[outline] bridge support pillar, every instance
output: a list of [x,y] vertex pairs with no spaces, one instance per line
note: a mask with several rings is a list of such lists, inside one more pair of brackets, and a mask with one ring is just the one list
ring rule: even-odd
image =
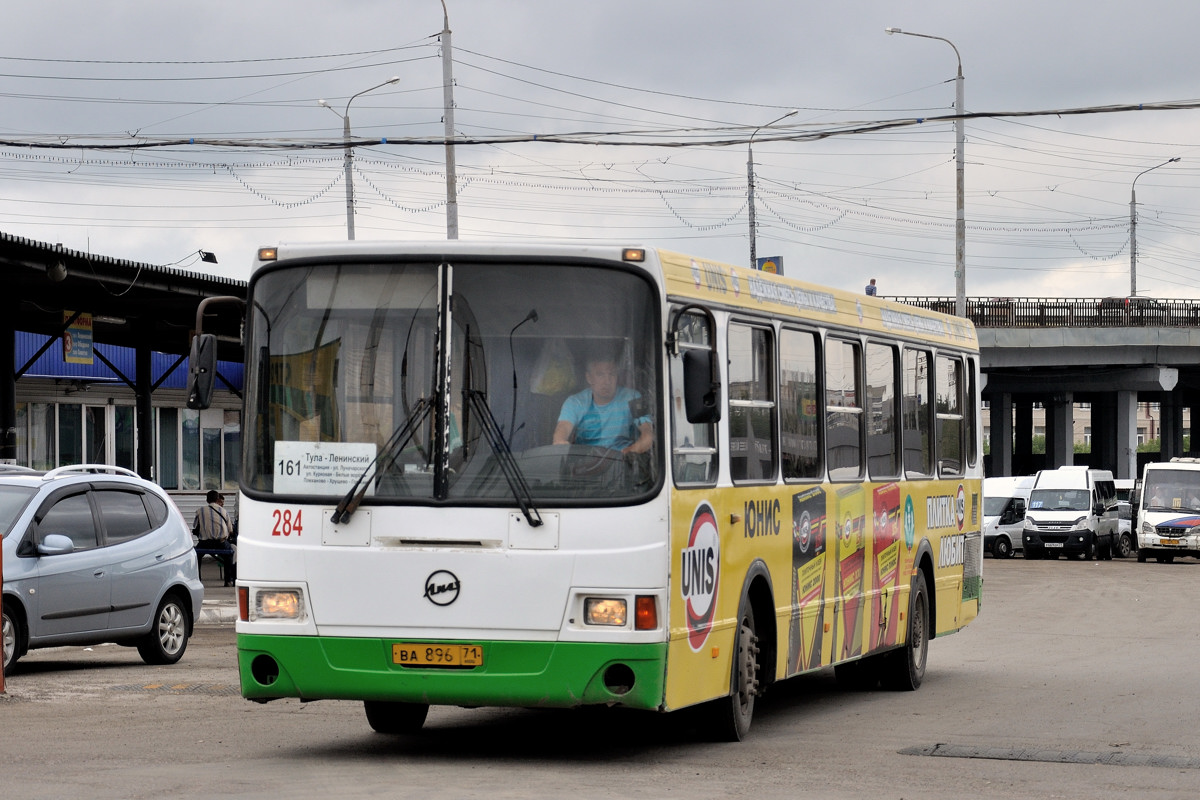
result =
[[1014,463],[1013,452],[1013,401],[1011,393],[1000,393],[992,396],[990,404],[990,465],[989,476],[1014,476],[1013,467]]
[[1115,476],[1118,471],[1117,463],[1119,459],[1118,452],[1123,445],[1118,443],[1116,417],[1117,412],[1115,392],[1100,392],[1092,395],[1090,417],[1090,448],[1091,454],[1088,460],[1089,467],[1112,470]]
[[1163,393],[1160,409],[1161,418],[1160,457],[1164,461],[1174,457],[1181,456],[1183,452],[1183,407],[1180,389],[1174,389]]
[[[1138,396],[1136,391],[1117,391],[1116,396],[1116,410],[1114,430],[1115,434],[1116,454],[1114,477],[1121,479],[1133,479],[1139,477],[1137,473],[1137,424]],[[1093,431],[1097,430],[1093,421]]]
[[1046,412],[1046,459],[1048,468],[1074,465],[1073,394],[1068,392],[1055,394],[1050,397]]
[[1037,468],[1034,464],[1032,453],[1033,423],[1033,400],[1029,397],[1023,396],[1014,403],[1015,412],[1013,445],[1014,449],[1014,466],[1015,474],[1020,475],[1033,474]]

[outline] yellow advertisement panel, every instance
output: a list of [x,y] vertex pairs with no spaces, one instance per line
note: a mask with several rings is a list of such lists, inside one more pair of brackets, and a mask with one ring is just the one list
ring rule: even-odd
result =
[[789,486],[731,487],[672,492],[672,567],[670,583],[670,634],[665,701],[667,708],[679,708],[728,694],[737,617],[744,593],[762,564],[768,573],[759,589],[771,595],[774,618],[755,618],[761,653],[772,662],[778,679],[895,648],[907,640],[909,590],[914,569],[929,569],[936,601],[933,629],[938,636],[965,626],[978,612],[978,578],[963,579],[967,558],[981,559],[979,479]]

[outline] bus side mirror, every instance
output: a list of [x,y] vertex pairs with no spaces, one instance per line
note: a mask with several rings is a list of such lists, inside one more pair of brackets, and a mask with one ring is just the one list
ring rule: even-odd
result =
[[217,359],[217,343],[215,334],[197,334],[192,340],[189,358],[187,408],[195,410],[205,409],[210,407],[215,386]]
[[719,372],[714,366],[714,353],[709,350],[685,350],[682,355],[683,367],[685,411],[688,422],[694,424],[711,424],[720,420],[720,405],[721,383]]

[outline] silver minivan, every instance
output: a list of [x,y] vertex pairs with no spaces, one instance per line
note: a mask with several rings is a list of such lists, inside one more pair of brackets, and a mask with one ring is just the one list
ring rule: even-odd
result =
[[65,645],[86,645],[110,642],[136,647],[146,663],[171,664],[182,658],[204,595],[190,529],[163,489],[125,469],[104,465],[79,465],[46,472],[7,470],[0,473],[0,528],[3,532],[3,664],[6,672],[29,649]]

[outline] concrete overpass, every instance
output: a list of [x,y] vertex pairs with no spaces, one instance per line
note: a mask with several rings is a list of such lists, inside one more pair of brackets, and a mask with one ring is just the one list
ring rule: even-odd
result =
[[[1161,410],[1161,452],[1142,459],[1158,460],[1183,455],[1184,409],[1193,409],[1191,419],[1200,419],[1200,301],[1133,299],[996,298],[968,299],[967,314],[976,324],[981,351],[982,397],[989,407],[991,435],[988,475],[1028,474],[1038,468],[1084,463],[1111,470],[1117,478],[1136,478],[1139,468],[1137,449],[1137,403],[1158,402]],[[1074,406],[1077,402],[1091,404],[1092,449],[1086,457],[1074,454]],[[1046,448],[1045,458],[1032,454],[1033,408],[1037,402],[1045,408]],[[928,308],[953,309],[954,298],[889,298]],[[1012,449],[997,445],[1012,441]]]

